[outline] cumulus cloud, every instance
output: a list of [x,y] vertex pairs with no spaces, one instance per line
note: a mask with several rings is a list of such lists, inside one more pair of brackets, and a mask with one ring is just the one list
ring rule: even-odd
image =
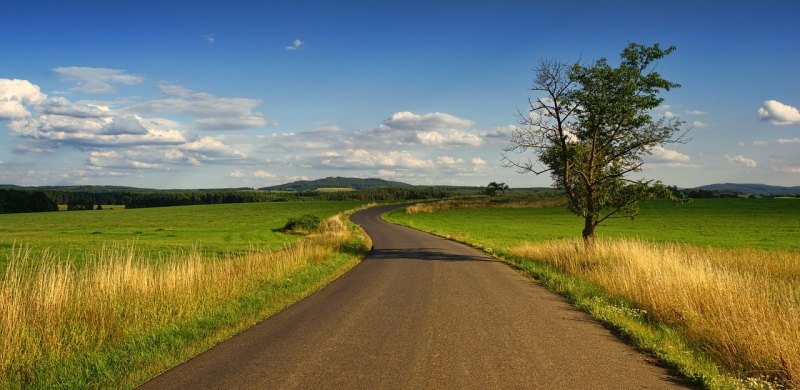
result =
[[40,103],[46,99],[47,95],[41,93],[39,86],[31,83],[27,80],[11,79],[0,79],[0,119],[14,119],[27,117],[31,115],[25,106],[27,105]]
[[264,127],[275,123],[273,121],[269,121],[260,113],[252,111],[255,107],[261,103],[259,99],[219,97],[209,93],[196,92],[179,85],[165,83],[161,83],[158,88],[167,96],[162,99],[157,99],[134,105],[130,110],[143,113],[162,113],[181,114],[199,118],[189,124],[189,127],[199,130],[233,130]]
[[472,164],[476,166],[482,166],[487,164],[487,161],[479,157],[473,157],[471,160]]
[[104,168],[116,170],[128,170],[151,169],[156,169],[161,168],[161,165],[152,163],[144,162],[128,158],[117,151],[91,151],[87,163],[88,166],[98,168]]
[[800,143],[800,138],[796,137],[794,138],[780,138],[775,142],[778,144],[796,144]]
[[88,93],[111,93],[115,92],[114,84],[133,85],[138,84],[144,81],[144,77],[137,75],[130,74],[123,70],[107,68],[87,67],[57,67],[52,70],[59,75],[62,80],[71,81],[78,85],[71,90]]
[[274,178],[277,176],[276,175],[270,172],[263,170],[257,170],[253,172],[253,176],[257,178]]
[[800,110],[792,106],[780,102],[776,100],[766,100],[758,111],[759,119],[763,121],[768,121],[774,125],[781,125],[800,124]]
[[231,172],[230,172],[229,176],[232,177],[236,178],[240,178],[245,177],[245,174],[238,170],[236,170]]
[[216,158],[235,158],[239,159],[248,157],[244,153],[224,143],[218,139],[213,137],[203,137],[196,140],[179,145],[177,149],[184,151],[198,152],[204,159],[208,160]]
[[401,130],[428,131],[432,130],[451,129],[470,127],[474,125],[473,121],[457,117],[449,114],[437,112],[419,115],[407,111],[394,113],[391,117],[383,122],[382,125],[392,129]]
[[690,161],[690,157],[683,153],[673,150],[667,149],[659,145],[655,145],[650,151],[652,155],[654,160],[660,162],[686,162]]
[[346,150],[341,152],[335,151],[329,151],[318,157],[318,164],[322,167],[346,169],[371,168],[428,168],[433,167],[433,161],[429,159],[420,158],[406,151],[389,151],[387,152],[374,150],[370,151],[365,149],[356,149],[354,150]]
[[706,128],[710,126],[708,123],[700,121],[692,121],[692,126],[698,128]]
[[792,165],[772,165],[771,169],[778,172],[794,174],[800,174],[800,166]]
[[286,50],[289,51],[295,51],[299,49],[304,43],[303,41],[298,38],[293,41],[292,42],[290,45],[285,47]]
[[460,158],[454,158],[450,156],[441,156],[436,159],[437,164],[450,165],[459,164],[463,164],[464,160]]
[[422,131],[416,132],[416,137],[418,141],[424,145],[439,147],[444,146],[455,146],[459,145],[470,146],[480,146],[483,142],[480,136],[457,130],[449,130],[447,131]]
[[737,155],[731,156],[726,154],[724,156],[730,164],[735,165],[740,165],[748,167],[756,167],[757,163],[755,160],[747,158],[742,155]]
[[697,110],[687,110],[686,112],[687,114],[699,116],[708,114],[706,113],[708,112]]
[[700,165],[691,162],[691,158],[686,154],[657,145],[650,150],[650,157],[647,164],[651,167],[666,168],[674,168],[693,169],[700,168]]
[[375,147],[400,147],[420,145],[438,148],[443,148],[461,146],[478,146],[483,144],[483,139],[479,132],[472,129],[473,121],[457,117],[449,114],[437,112],[420,115],[405,111],[392,114],[390,118],[385,120],[376,127],[356,131],[353,135],[354,144],[360,146],[366,144]]

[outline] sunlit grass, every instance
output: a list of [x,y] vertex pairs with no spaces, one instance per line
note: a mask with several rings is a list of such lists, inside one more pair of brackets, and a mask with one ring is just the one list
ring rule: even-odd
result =
[[[146,360],[158,360],[160,356],[146,357],[149,349],[164,349],[152,341],[145,341],[132,352],[129,345],[121,349],[120,345],[135,339],[158,339],[155,335],[185,328],[186,323],[207,328],[206,318],[217,318],[220,310],[230,310],[230,304],[268,293],[265,298],[251,302],[247,313],[260,313],[263,306],[271,304],[269,295],[285,296],[287,292],[270,287],[303,270],[320,266],[319,275],[304,283],[281,286],[298,296],[307,291],[309,286],[351,265],[371,247],[366,238],[342,221],[340,215],[326,220],[319,231],[277,250],[251,251],[244,254],[210,258],[195,250],[176,252],[157,262],[143,256],[133,245],[106,247],[89,254],[83,267],[76,267],[45,251],[35,255],[27,247],[20,246],[11,251],[8,265],[0,285],[0,387],[45,387],[57,384],[84,387],[104,387],[116,382],[114,376],[137,377],[134,368],[112,364],[105,360],[125,362],[141,353],[145,371],[153,369]],[[214,326],[229,327],[240,323],[244,314],[235,314]],[[111,373],[90,371],[106,364],[111,364]],[[181,342],[189,346],[198,342],[190,338]],[[324,264],[340,257],[335,267]],[[127,356],[114,356],[114,348],[123,353]],[[60,366],[73,367],[67,375]],[[102,359],[85,358],[94,355],[107,357]]]
[[760,251],[744,249],[699,248],[686,245],[667,245],[628,240],[600,240],[594,249],[588,251],[581,242],[568,240],[543,243],[527,243],[509,250],[512,255],[550,264],[572,275],[576,275],[603,289],[610,296],[624,299],[645,312],[648,319],[673,326],[681,330],[688,340],[701,346],[705,352],[728,367],[747,376],[772,376],[800,387],[800,287],[800,252]]

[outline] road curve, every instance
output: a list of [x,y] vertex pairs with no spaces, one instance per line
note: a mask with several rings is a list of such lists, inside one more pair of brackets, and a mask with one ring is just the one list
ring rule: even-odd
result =
[[454,242],[382,221],[379,215],[393,207],[387,206],[364,210],[351,218],[370,234],[375,248],[361,264],[317,293],[142,385],[142,389],[289,389],[331,389],[438,388],[481,389],[504,388],[549,389],[680,388],[681,380],[671,376],[665,369],[649,364],[647,358],[613,336],[608,330],[549,291],[498,261],[494,261],[475,249]]

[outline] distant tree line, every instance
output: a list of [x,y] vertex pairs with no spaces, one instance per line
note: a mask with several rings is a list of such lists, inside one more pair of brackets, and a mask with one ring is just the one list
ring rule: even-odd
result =
[[126,208],[141,208],[209,204],[238,203],[281,201],[289,200],[283,194],[249,190],[251,191],[206,191],[160,192],[128,194],[124,203]]
[[347,200],[370,201],[394,201],[411,200],[440,199],[461,194],[455,191],[432,187],[405,187],[395,188],[391,187],[389,188],[375,188],[352,191],[330,192],[318,192],[314,191],[299,193],[298,195],[304,197],[322,200],[341,201]]
[[34,191],[7,189],[0,189],[0,214],[7,213],[20,213],[35,212],[58,211],[58,204],[43,191]]

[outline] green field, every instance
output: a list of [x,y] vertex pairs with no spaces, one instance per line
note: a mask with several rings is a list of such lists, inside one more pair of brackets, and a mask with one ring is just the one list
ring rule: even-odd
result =
[[8,253],[14,245],[29,245],[35,253],[46,249],[79,263],[87,253],[96,252],[105,245],[113,245],[135,243],[136,249],[153,258],[178,250],[186,250],[195,245],[205,255],[219,255],[227,253],[239,253],[251,249],[275,249],[293,241],[298,237],[275,231],[285,224],[288,218],[308,214],[325,217],[356,207],[365,202],[347,201],[338,202],[324,201],[298,201],[165,207],[163,208],[127,209],[116,208],[112,210],[8,214],[0,214],[0,270],[6,261]]
[[[735,198],[731,199],[697,199],[687,204],[675,205],[666,201],[650,201],[642,204],[640,215],[633,221],[627,218],[609,219],[598,226],[597,233],[599,237],[627,237],[659,242],[674,242],[705,246],[800,250],[800,199],[757,199]],[[579,237],[583,226],[582,220],[562,207],[542,208],[497,208],[448,210],[443,212],[407,215],[401,210],[386,216],[388,220],[444,235],[458,236],[465,241],[478,242],[486,248],[509,248],[525,241],[535,242],[556,239]]]

